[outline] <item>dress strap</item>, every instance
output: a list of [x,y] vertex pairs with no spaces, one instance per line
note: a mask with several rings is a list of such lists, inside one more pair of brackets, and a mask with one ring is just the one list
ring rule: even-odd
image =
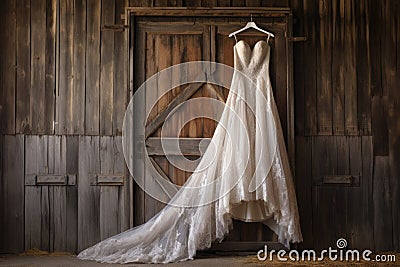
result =
[[237,38],[235,34],[234,37],[237,44]]

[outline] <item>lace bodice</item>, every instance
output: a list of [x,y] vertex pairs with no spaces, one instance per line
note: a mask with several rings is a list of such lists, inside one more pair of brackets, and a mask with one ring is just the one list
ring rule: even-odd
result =
[[270,56],[270,48],[269,44],[265,41],[261,40],[256,43],[252,50],[248,43],[242,40],[241,40],[235,44],[234,49],[234,65],[236,69],[254,78],[261,74],[260,78],[267,78]]

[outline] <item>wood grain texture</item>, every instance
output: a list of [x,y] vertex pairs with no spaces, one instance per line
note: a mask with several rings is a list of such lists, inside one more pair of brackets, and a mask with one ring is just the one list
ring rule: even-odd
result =
[[373,198],[374,220],[374,237],[375,251],[380,252],[386,251],[390,250],[393,246],[393,240],[392,233],[393,229],[392,212],[391,191],[390,184],[389,157],[385,156],[375,156],[374,161],[373,186]]
[[0,176],[1,176],[0,189],[2,194],[0,199],[1,213],[1,236],[0,249],[2,253],[18,253],[24,250],[24,167],[24,139],[22,135],[8,135],[4,136],[1,136],[1,164],[2,170]]
[[99,85],[100,87],[100,35],[101,1],[93,0],[87,0],[86,5],[86,25],[87,29],[86,40],[86,78],[85,76],[86,86],[85,111],[85,135],[94,135],[99,134],[100,120],[100,106],[99,102],[100,92]]
[[31,67],[30,64],[30,30],[31,26],[30,19],[30,1],[26,0],[19,0],[17,3],[17,34],[16,55],[17,59],[16,90],[16,133],[28,133],[31,131],[30,126],[31,122],[30,113],[30,93],[31,95],[30,84]]
[[[66,233],[66,251],[73,252],[78,252],[78,247],[77,249],[78,241],[78,190],[77,186],[68,186],[66,190]],[[67,174],[76,174],[78,177],[79,157],[79,136],[67,136],[65,139],[66,147],[66,151],[65,160],[66,164],[65,168]],[[79,179],[79,177],[76,178]]]
[[360,9],[356,10],[356,43],[356,77],[364,77],[361,79],[357,79],[357,107],[358,119],[359,135],[371,135],[371,76],[370,69],[371,71],[370,44],[370,13],[368,1],[361,1],[358,5]]
[[2,41],[0,45],[0,63],[1,61],[0,70],[0,84],[1,88],[0,97],[0,118],[2,122],[0,128],[2,134],[15,134],[15,98],[16,92],[15,84],[16,62],[15,52],[16,42],[16,1],[8,1],[4,2],[0,12],[0,17],[1,23],[6,31],[2,30],[0,34]]
[[319,38],[316,39],[317,57],[317,89],[317,131],[319,135],[332,135],[332,55],[332,1],[322,1],[324,0],[318,2],[318,7],[317,32]]
[[[127,70],[125,62],[126,62],[126,34],[123,32],[114,32],[114,54],[113,67],[114,71],[113,82],[114,87],[113,94],[113,135],[122,135],[122,126],[126,108],[129,100],[128,96],[127,85]],[[127,0],[117,0],[115,3],[115,24],[122,24],[123,22],[120,15],[124,13],[125,6],[129,6]]]
[[[31,54],[30,52],[31,59],[31,80],[30,82],[31,92],[30,96],[32,105],[30,105],[31,123],[31,128],[34,133],[43,134],[44,130],[45,118],[48,116],[45,113],[45,49],[45,43],[46,39],[44,38],[46,31],[46,1],[35,1],[31,3]],[[50,118],[52,122],[54,118]]]
[[86,14],[86,0],[74,0],[73,32],[73,79],[74,77],[72,92],[74,96],[74,102],[70,104],[73,110],[73,116],[71,126],[73,128],[69,133],[80,134],[85,134],[85,101],[86,85],[85,80],[86,70],[85,66],[86,58],[85,60],[86,48],[86,38],[87,34],[86,29],[86,23],[87,19]]
[[301,248],[308,248],[313,247],[313,243],[314,239],[313,234],[313,208],[309,208],[313,206],[312,197],[312,138],[299,136],[300,137],[296,137],[296,171],[295,175],[296,179],[296,188],[298,205],[300,217],[301,228],[303,236],[303,243],[301,244]]
[[57,0],[46,0],[46,26],[45,49],[45,102],[44,111],[45,115],[44,128],[44,132],[47,134],[54,134],[55,109],[56,101],[55,95],[56,89],[56,63],[56,47],[57,39],[56,41],[57,31]]
[[101,240],[100,231],[100,226],[99,222],[100,218],[99,206],[100,202],[100,187],[94,186],[91,185],[91,180],[95,174],[100,172],[100,159],[99,148],[100,137],[81,136],[79,139],[79,153],[78,174],[79,174],[78,185],[78,252],[100,241]]
[[304,133],[307,137],[307,135],[317,135],[317,116],[316,103],[317,99],[316,82],[317,78],[316,73],[317,70],[316,53],[315,45],[317,36],[316,35],[316,18],[315,14],[316,10],[316,1],[310,0],[304,0],[303,2],[304,14],[305,36],[307,36],[307,41],[305,45],[305,50],[308,56],[308,60],[307,60],[303,69],[307,70],[305,81],[304,87],[306,88],[305,95],[305,124]]
[[356,76],[356,34],[355,15],[356,1],[346,1],[345,8],[345,25],[344,48],[346,60],[345,61],[345,70],[344,74],[345,88],[345,127],[346,135],[358,135],[358,127],[357,104],[357,82],[355,78]]
[[[113,131],[113,112],[114,70],[114,31],[101,31],[101,41],[100,45],[101,49],[100,60],[100,127],[100,135],[112,135]],[[115,1],[111,0],[102,0],[101,9],[101,25],[112,25],[115,20]]]
[[74,114],[80,114],[79,109],[81,106],[80,101],[84,101],[84,99],[79,97],[74,89],[74,61],[73,63],[74,56],[73,52],[74,52],[74,4],[73,0],[67,0],[60,3],[60,28],[62,29],[59,34],[59,88],[56,96],[57,110],[56,118],[57,122],[55,129],[56,134],[74,134],[74,124],[79,122],[79,118]]
[[344,1],[334,0],[332,3],[332,24],[333,29],[332,40],[332,82],[332,90],[333,112],[332,116],[333,122],[333,135],[345,135],[345,88],[344,73],[345,71],[343,61],[346,60],[343,52],[344,48],[345,22],[344,24]]
[[[293,61],[295,96],[294,94],[295,108],[295,135],[304,135],[305,101],[305,74],[303,70],[304,65],[306,60],[305,52],[305,42],[295,43],[293,51],[294,57],[294,63]],[[294,14],[293,14],[295,22],[293,26],[293,36],[304,36],[304,19],[303,0],[292,0],[291,5],[293,9]]]

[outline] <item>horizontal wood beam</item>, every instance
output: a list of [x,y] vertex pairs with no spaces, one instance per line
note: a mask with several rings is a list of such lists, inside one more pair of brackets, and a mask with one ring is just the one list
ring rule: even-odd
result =
[[[164,148],[161,143],[161,138],[153,138],[148,138],[146,141],[146,146],[148,155],[152,156],[159,155],[174,155],[197,156],[202,156],[201,151],[204,152],[208,146],[212,138],[163,138],[163,142]],[[174,145],[178,140],[180,151],[176,150]]]
[[256,16],[267,17],[278,17],[286,15],[291,13],[290,8],[272,7],[214,7],[212,8],[200,7],[134,7],[126,7],[125,13],[122,17],[128,25],[130,21],[125,18],[130,15],[139,16],[201,16],[205,17],[214,16],[241,17],[250,17],[250,15]]

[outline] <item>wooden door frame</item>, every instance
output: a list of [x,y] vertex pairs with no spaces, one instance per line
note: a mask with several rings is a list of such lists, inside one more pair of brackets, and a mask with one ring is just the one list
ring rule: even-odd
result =
[[[251,7],[212,7],[214,8],[198,7],[194,8],[188,7],[125,7],[125,13],[121,15],[124,21],[125,35],[125,44],[127,56],[125,62],[125,68],[127,71],[127,79],[126,83],[130,98],[133,96],[135,90],[134,85],[134,77],[133,66],[135,51],[134,52],[135,42],[135,17],[142,17],[216,17],[220,18],[227,17],[246,17],[283,18],[286,26],[285,33],[286,40],[287,70],[287,82],[286,95],[287,115],[286,119],[287,125],[287,141],[286,139],[289,160],[291,165],[292,174],[295,178],[295,147],[294,124],[294,94],[293,71],[293,48],[291,43],[293,40],[293,33],[292,26],[293,18],[291,8]],[[131,226],[133,226],[133,199],[131,199],[131,219],[130,217]],[[133,182],[130,178],[130,192],[133,192]]]

